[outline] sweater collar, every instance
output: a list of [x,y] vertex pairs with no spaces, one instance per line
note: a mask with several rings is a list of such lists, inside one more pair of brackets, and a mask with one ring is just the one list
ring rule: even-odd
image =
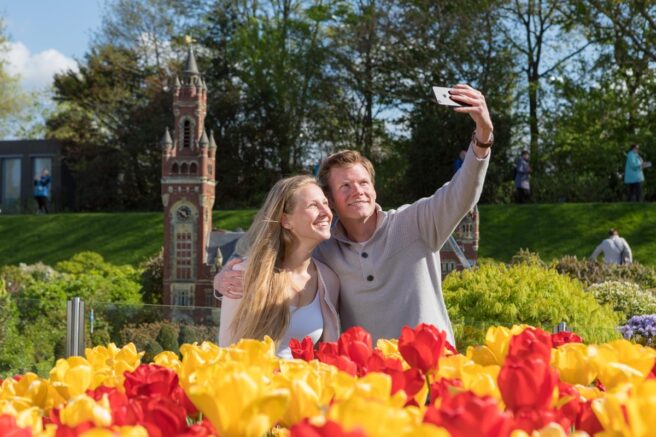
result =
[[[343,225],[338,217],[331,231],[331,237],[341,242],[349,244],[358,244],[352,240],[348,237]],[[383,226],[387,218],[387,213],[381,209],[383,208],[378,204],[376,204],[376,213],[377,217],[376,228],[374,232],[368,241],[371,241],[374,237],[380,230]]]

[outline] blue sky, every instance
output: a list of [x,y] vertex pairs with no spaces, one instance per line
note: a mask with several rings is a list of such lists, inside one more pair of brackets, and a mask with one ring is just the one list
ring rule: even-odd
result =
[[40,89],[50,84],[54,73],[66,69],[75,68],[75,59],[81,59],[87,50],[92,33],[100,27],[103,0],[0,0],[0,14],[4,19],[10,39],[10,49],[6,56],[8,71],[21,75],[24,87],[30,89]]

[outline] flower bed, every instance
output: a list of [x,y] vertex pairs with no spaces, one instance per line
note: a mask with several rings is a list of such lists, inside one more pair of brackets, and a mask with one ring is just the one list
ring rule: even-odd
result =
[[597,345],[584,345],[575,334],[562,333],[551,335],[539,329],[523,326],[489,328],[484,345],[468,348],[465,354],[459,354],[446,342],[444,333],[426,324],[413,329],[405,328],[398,340],[380,340],[374,349],[370,335],[360,328],[349,329],[336,343],[320,343],[315,350],[309,340],[293,341],[294,361],[275,358],[273,341],[244,340],[231,348],[220,348],[211,343],[181,346],[182,360],[173,351],[162,352],[149,364],[140,363],[142,354],[131,344],[119,349],[112,345],[87,349],[86,356],[59,360],[46,380],[31,373],[4,380],[0,388],[0,435],[13,437],[34,436],[253,436],[276,435],[307,436],[552,436],[606,431],[606,435],[648,435],[656,412],[656,350],[623,340]]

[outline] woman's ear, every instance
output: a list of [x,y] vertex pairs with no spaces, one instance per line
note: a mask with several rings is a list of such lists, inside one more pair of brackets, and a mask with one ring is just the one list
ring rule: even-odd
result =
[[291,230],[292,228],[292,227],[289,221],[288,217],[286,213],[283,213],[280,221],[281,225],[284,229]]

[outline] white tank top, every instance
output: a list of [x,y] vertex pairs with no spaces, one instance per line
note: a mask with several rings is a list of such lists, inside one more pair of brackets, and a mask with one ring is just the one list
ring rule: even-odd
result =
[[289,342],[293,337],[300,341],[308,335],[315,345],[322,336],[323,330],[323,317],[321,312],[320,291],[318,288],[314,298],[310,304],[298,308],[290,305],[290,322],[286,331],[278,344],[277,354],[280,358],[289,359],[293,359],[289,346]]

